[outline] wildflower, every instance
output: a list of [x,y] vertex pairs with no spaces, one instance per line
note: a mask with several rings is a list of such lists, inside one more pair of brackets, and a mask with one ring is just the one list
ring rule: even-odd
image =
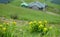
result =
[[16,25],[16,22],[14,20],[13,24]]
[[42,24],[42,21],[39,21],[39,24]]
[[29,22],[29,24],[32,24],[34,22]]
[[51,30],[52,28],[52,26],[48,28]]
[[45,21],[44,21],[46,25],[47,23],[46,19]]
[[37,21],[34,21],[35,24]]
[[42,24],[38,27],[43,28],[44,26]]
[[0,25],[1,28],[3,25]]
[[9,25],[9,22],[5,22],[2,24],[6,25]]
[[10,23],[5,23],[8,24]]
[[8,25],[9,25],[9,23],[5,23]]
[[43,31],[45,32],[49,29],[46,28],[44,28]]
[[4,31],[6,31],[6,28],[3,28]]

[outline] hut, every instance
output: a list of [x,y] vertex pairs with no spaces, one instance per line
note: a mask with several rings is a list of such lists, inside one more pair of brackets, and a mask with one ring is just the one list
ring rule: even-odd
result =
[[29,3],[28,6],[30,8],[38,10],[42,10],[46,8],[47,6],[47,5],[37,1],[35,2]]
[[27,9],[28,5],[26,2],[22,2],[21,5],[21,7],[26,7]]
[[37,10],[43,10],[48,6],[44,3],[42,3],[38,1],[34,2],[32,2],[27,4],[26,2],[21,3],[21,6],[27,8],[29,8]]

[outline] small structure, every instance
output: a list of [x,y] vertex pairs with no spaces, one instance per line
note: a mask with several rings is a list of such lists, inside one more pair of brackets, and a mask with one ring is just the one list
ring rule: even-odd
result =
[[37,1],[35,2],[30,3],[28,4],[24,2],[20,4],[22,5],[21,6],[26,8],[27,7],[33,9],[40,10],[44,10],[47,6],[47,5]]
[[20,0],[22,1],[21,6],[22,7],[26,7],[27,9],[28,5],[24,0]]
[[47,6],[47,5],[37,1],[38,2],[35,2],[29,3],[28,7],[33,9],[42,10],[46,8]]
[[0,3],[4,3],[5,4],[10,2],[12,0],[0,0]]
[[20,4],[22,5],[20,6],[24,7],[28,7],[28,4],[24,2]]

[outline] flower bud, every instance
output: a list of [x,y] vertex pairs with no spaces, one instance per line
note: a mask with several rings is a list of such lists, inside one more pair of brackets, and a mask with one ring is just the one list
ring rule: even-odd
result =
[[13,24],[16,25],[16,22],[14,20]]
[[6,31],[6,28],[3,28],[4,31]]
[[43,21],[39,21],[39,24],[43,23],[41,22]]
[[0,25],[1,28],[3,25]]
[[29,24],[32,24],[32,22],[29,22]]
[[43,31],[45,32],[49,29],[46,28],[44,28]]
[[41,25],[39,25],[39,28],[43,28],[44,27],[41,23]]
[[44,21],[46,25],[47,23],[46,19],[45,21]]

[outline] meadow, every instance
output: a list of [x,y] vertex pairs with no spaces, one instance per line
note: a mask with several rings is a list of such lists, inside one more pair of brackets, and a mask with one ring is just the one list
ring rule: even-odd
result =
[[[56,4],[51,4],[52,3],[46,2],[48,4],[49,7],[47,8],[47,11],[50,11],[59,15],[59,16],[56,15],[48,14],[48,13],[46,13],[46,11],[32,10],[32,9],[24,8],[19,5],[21,4],[21,0],[14,0],[14,1],[12,1],[11,3],[8,3],[8,4],[0,4],[0,16],[1,18],[0,18],[0,28],[2,26],[2,29],[7,31],[7,32],[4,32],[4,31],[2,32],[2,34],[0,33],[1,35],[0,35],[1,37],[60,37],[59,33],[60,34],[60,15],[59,14],[60,14],[59,10],[57,13],[55,11],[53,11],[51,7],[56,8],[56,9],[60,10],[60,7],[59,7],[60,5],[56,5]],[[52,29],[48,31],[48,33],[42,36],[40,35],[41,34],[36,32],[35,33],[32,33],[30,32],[29,27],[30,26],[29,23],[30,21],[44,21],[44,20],[47,20],[48,23],[47,23],[47,26],[49,25],[49,26],[52,26]],[[27,3],[34,1],[34,0],[26,0]],[[45,2],[45,0],[40,0],[41,2]],[[13,19],[15,15],[16,19]],[[3,21],[1,19],[5,20],[5,21]],[[5,25],[9,25],[5,27]],[[55,5],[54,7],[53,5]],[[0,31],[2,30],[0,29]],[[4,19],[3,19],[4,16]],[[11,18],[11,21],[10,21]],[[3,24],[6,23],[6,24]],[[8,19],[6,20],[6,19]],[[7,21],[7,20],[9,20]],[[15,25],[15,24],[17,24]],[[14,30],[12,31],[12,30]],[[10,34],[9,33],[10,32]],[[8,21],[9,21],[9,22]],[[12,23],[13,23],[13,24]],[[3,25],[3,26],[2,25]],[[9,30],[9,31],[8,31]],[[4,36],[3,36],[4,35]],[[7,36],[6,36],[7,35]]]

